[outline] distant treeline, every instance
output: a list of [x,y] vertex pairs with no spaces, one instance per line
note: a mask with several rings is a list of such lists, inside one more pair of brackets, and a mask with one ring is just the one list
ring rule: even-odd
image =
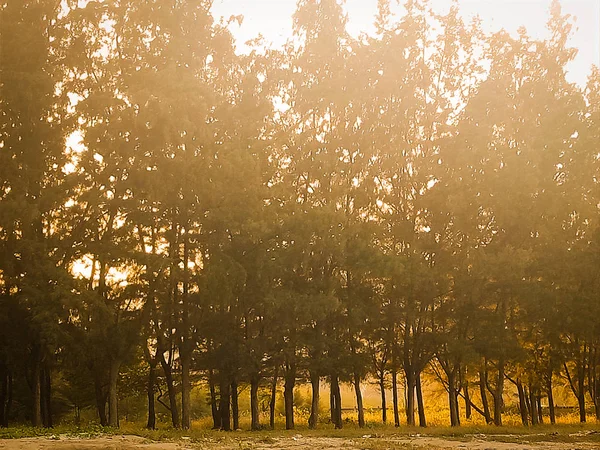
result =
[[[257,38],[250,53],[236,54],[228,22],[214,23],[208,0],[106,0],[102,1],[4,0],[0,8],[0,424],[29,420],[36,426],[49,426],[66,411],[53,411],[58,385],[72,412],[94,406],[102,425],[118,426],[120,390],[137,372],[146,374],[139,394],[148,397],[148,427],[156,427],[155,401],[168,406],[173,427],[191,427],[191,387],[206,382],[215,428],[238,428],[240,386],[250,386],[252,429],[261,428],[258,390],[273,389],[270,419],[273,426],[277,386],[284,389],[286,428],[294,428],[294,387],[302,382],[312,386],[311,428],[326,418],[342,427],[340,383],[350,383],[355,389],[359,427],[365,424],[360,384],[378,379],[384,405],[392,403],[393,416],[383,421],[426,425],[425,404],[439,400],[422,395],[422,377],[436,377],[446,389],[450,424],[458,426],[464,414],[480,414],[486,422],[501,425],[507,392],[517,392],[523,424],[538,424],[543,397],[548,399],[550,420],[555,421],[553,385],[568,382],[584,422],[588,403],[600,419],[600,70],[593,68],[586,88],[565,81],[565,68],[576,52],[567,45],[573,22],[554,1],[549,12],[547,40],[534,40],[522,29],[517,38],[504,32],[485,33],[477,19],[465,24],[454,4],[446,15],[435,15],[424,0],[408,0],[401,15],[392,14],[389,0],[380,0],[374,36],[349,37],[343,8],[334,0],[299,0],[294,19],[294,36],[283,49],[265,48]],[[319,384],[330,384],[330,411],[319,411]],[[398,390],[402,383],[404,400],[399,411]]]

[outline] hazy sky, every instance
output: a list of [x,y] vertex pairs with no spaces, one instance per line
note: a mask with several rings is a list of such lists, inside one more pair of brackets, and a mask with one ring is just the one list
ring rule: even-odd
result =
[[[260,33],[268,40],[278,45],[282,44],[291,33],[292,25],[291,16],[295,10],[296,0],[214,0],[213,12],[216,17],[243,14],[244,21],[241,27],[233,26],[231,28],[239,44],[255,37]],[[479,15],[486,31],[495,31],[503,28],[514,34],[521,25],[525,26],[532,37],[542,39],[548,35],[545,29],[551,0],[460,0],[460,12],[467,18]],[[568,67],[568,79],[581,84],[585,83],[592,64],[600,66],[600,0],[562,0],[563,13],[571,14],[576,17],[575,31],[570,43],[579,50],[577,57]],[[347,0],[345,6],[349,16],[349,32],[356,37],[361,32],[372,32],[377,0]],[[451,4],[451,0],[431,0],[432,7],[439,12],[447,11]]]

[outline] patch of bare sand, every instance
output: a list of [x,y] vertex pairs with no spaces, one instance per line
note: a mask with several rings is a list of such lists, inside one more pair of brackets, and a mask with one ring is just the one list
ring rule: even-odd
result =
[[208,439],[193,441],[182,440],[175,442],[153,442],[137,436],[104,436],[91,439],[72,438],[65,436],[54,438],[31,438],[0,440],[0,449],[7,450],[97,450],[101,449],[114,450],[256,450],[298,450],[321,449],[369,450],[399,449],[498,450],[569,450],[573,449],[588,450],[598,449],[597,443],[586,442],[570,443],[543,442],[529,443],[514,443],[502,442],[502,436],[497,436],[495,440],[488,438],[473,437],[467,442],[427,436],[390,438],[342,438],[308,437],[298,435],[290,438],[234,439],[223,441]]

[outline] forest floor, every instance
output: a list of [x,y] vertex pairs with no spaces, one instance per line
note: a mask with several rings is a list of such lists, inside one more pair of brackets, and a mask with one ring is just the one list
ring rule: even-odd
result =
[[585,450],[600,449],[600,424],[588,424],[587,425],[545,426],[527,429],[523,428],[477,429],[453,429],[442,427],[423,430],[411,429],[378,429],[376,433],[354,428],[341,430],[293,431],[234,432],[230,433],[207,431],[185,433],[180,431],[149,432],[144,430],[125,430],[127,434],[77,431],[65,432],[35,436],[21,430],[11,433],[9,428],[0,433],[0,449],[13,450],[89,450],[101,449],[116,450],[265,450],[273,449],[296,450],[322,449],[369,450],[400,449],[445,449],[510,450],[542,449],[557,450],[578,449]]

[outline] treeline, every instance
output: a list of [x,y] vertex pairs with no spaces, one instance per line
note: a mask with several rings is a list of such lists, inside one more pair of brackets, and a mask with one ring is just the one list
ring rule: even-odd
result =
[[[594,68],[586,88],[565,81],[565,66],[576,55],[567,42],[573,22],[554,1],[549,14],[547,41],[532,40],[527,34],[484,33],[478,20],[464,23],[455,4],[445,16],[432,13],[426,1],[408,0],[401,15],[392,14],[389,0],[379,0],[375,36],[349,37],[342,7],[334,0],[300,0],[294,18],[294,36],[283,49],[265,49],[258,38],[250,54],[236,54],[228,28],[241,18],[214,23],[207,0],[106,0],[102,1],[6,0],[0,3],[0,425],[28,418],[36,427],[53,425],[53,388],[59,380],[74,409],[93,401],[102,425],[119,426],[119,389],[124,369],[140,357],[147,372],[148,427],[156,427],[155,401],[160,389],[174,427],[191,427],[191,387],[207,383],[215,428],[239,428],[239,386],[250,385],[252,429],[261,428],[258,390],[273,389],[270,420],[273,427],[276,389],[283,384],[286,428],[294,428],[294,388],[306,382],[313,388],[309,426],[314,428],[327,412],[319,410],[319,385],[331,385],[329,420],[342,428],[340,383],[351,383],[355,388],[359,427],[365,425],[360,386],[374,378],[381,388],[384,421],[426,424],[422,378],[434,372],[447,391],[451,425],[460,425],[461,406],[500,426],[507,392],[517,391],[523,424],[537,424],[544,396],[554,423],[553,385],[565,381],[577,400],[582,422],[591,403],[600,419],[600,70]],[[398,385],[404,385],[405,411],[399,411]],[[385,417],[390,400],[394,418]]]

